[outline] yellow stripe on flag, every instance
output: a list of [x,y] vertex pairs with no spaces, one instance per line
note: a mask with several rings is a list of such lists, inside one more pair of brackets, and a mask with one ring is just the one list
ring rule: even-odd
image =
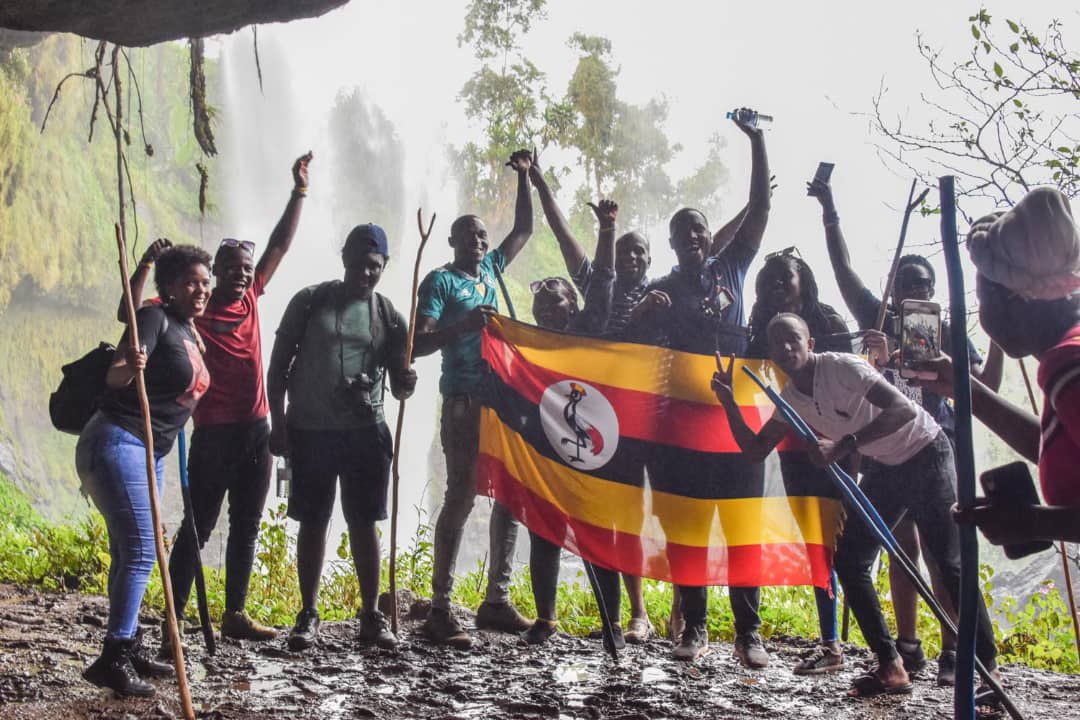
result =
[[809,497],[753,497],[734,499],[698,499],[657,491],[650,492],[651,508],[644,507],[646,495],[642,488],[594,477],[577,471],[538,452],[518,434],[504,425],[494,410],[486,407],[481,410],[480,452],[498,459],[520,484],[567,515],[597,527],[645,537],[662,532],[667,541],[689,546],[704,547],[800,543],[834,546],[842,511],[840,502],[829,498]]

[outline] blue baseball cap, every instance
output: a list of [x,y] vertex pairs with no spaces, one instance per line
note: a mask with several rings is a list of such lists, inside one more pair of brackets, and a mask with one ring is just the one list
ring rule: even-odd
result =
[[347,251],[354,247],[358,249],[373,250],[389,258],[388,241],[387,233],[380,226],[369,223],[356,226],[350,232],[347,237],[343,248],[343,252]]

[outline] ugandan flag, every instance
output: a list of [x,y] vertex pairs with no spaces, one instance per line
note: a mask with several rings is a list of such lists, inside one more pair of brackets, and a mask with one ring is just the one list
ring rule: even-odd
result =
[[[595,564],[622,572],[692,586],[829,585],[833,551],[842,522],[841,504],[820,472],[810,467],[795,440],[784,440],[782,453],[788,483],[766,482],[763,465],[744,461],[710,385],[715,358],[650,346],[560,334],[500,317],[489,323],[482,334],[482,356],[492,370],[481,410],[478,489],[502,503],[533,532]],[[772,414],[773,405],[745,374],[735,369],[735,397],[749,426],[757,431]],[[736,360],[780,385],[784,377],[766,361]]]

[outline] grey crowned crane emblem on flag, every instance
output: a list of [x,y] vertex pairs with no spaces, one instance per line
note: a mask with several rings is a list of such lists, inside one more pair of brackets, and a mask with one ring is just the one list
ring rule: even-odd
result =
[[619,440],[619,424],[615,411],[608,399],[596,388],[579,380],[566,379],[555,383],[546,388],[540,400],[540,417],[545,434],[552,448],[563,462],[575,469],[590,471],[602,467],[611,459],[617,448]]

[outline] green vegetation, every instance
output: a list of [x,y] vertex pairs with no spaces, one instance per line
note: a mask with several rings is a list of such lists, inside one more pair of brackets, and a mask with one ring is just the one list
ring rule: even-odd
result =
[[[75,589],[96,594],[105,592],[109,562],[107,532],[98,513],[74,527],[52,525],[41,519],[14,486],[0,475],[0,581],[33,584],[56,590]],[[1011,597],[994,604],[989,592],[992,569],[983,567],[985,595],[992,614],[1006,621],[1011,629],[1007,632],[998,627],[1002,662],[1019,662],[1034,667],[1073,673],[1080,672],[1065,603],[1053,585],[1043,586],[1023,608]],[[280,626],[290,626],[299,607],[295,559],[295,533],[290,531],[283,504],[263,524],[247,609],[258,620]],[[762,634],[766,637],[785,635],[817,638],[819,633],[813,590],[807,586],[762,588]],[[326,620],[352,619],[361,600],[345,533],[324,574],[320,597],[320,612]],[[398,587],[426,597],[430,592],[432,564],[432,525],[422,523],[398,556]],[[595,598],[580,574],[576,582],[561,582],[557,596],[561,631],[584,636],[601,625]],[[725,588],[711,588],[708,625],[711,638],[733,640],[733,619]],[[644,590],[646,606],[654,627],[664,630],[672,600],[671,584],[645,579]],[[487,570],[482,563],[457,578],[453,602],[474,609],[482,602]],[[928,655],[935,658],[940,649],[938,624],[924,604],[919,604],[919,631]],[[206,571],[210,615],[217,621],[224,609],[224,575],[222,570]],[[512,601],[528,615],[535,611],[527,569],[515,574],[511,587]],[[886,617],[892,618],[886,558],[878,570],[876,583]],[[144,602],[160,611],[164,603],[159,575],[155,570]],[[383,560],[382,590],[389,587],[388,566]],[[853,622],[850,641],[864,643]],[[628,605],[623,603],[623,622],[628,622]],[[192,602],[188,614],[196,612]]]
[[[40,509],[55,519],[86,511],[78,497],[74,466],[74,438],[53,431],[44,412],[49,394],[60,380],[60,366],[84,354],[102,340],[117,341],[120,326],[110,320],[120,290],[113,225],[117,218],[115,145],[103,109],[98,109],[92,141],[88,141],[94,94],[90,78],[75,76],[66,82],[50,112],[43,133],[40,128],[59,81],[69,73],[81,73],[93,65],[94,45],[71,35],[50,35],[33,47],[0,52],[0,220],[0,422],[0,446],[11,448],[18,463],[14,473],[35,499],[45,499]],[[128,51],[139,88],[147,142],[154,147],[152,157],[143,152],[138,118],[139,102],[134,92],[125,96],[125,114],[131,121],[128,154],[139,222],[128,216],[129,244],[137,255],[151,236],[189,242],[200,236],[196,164],[201,155],[191,136],[186,49],[172,43]],[[126,75],[125,90],[136,87],[132,77]]]

